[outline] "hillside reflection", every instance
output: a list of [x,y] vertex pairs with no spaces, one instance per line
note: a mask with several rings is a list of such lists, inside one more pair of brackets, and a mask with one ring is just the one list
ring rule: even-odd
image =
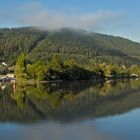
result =
[[88,118],[95,119],[93,118],[104,117],[111,115],[115,115],[127,112],[133,109],[140,107],[140,81],[136,80],[130,80],[126,81],[122,81],[102,82],[94,82],[90,81],[80,82],[53,83],[51,84],[38,84],[33,86],[29,86],[6,84],[0,84],[0,122],[4,122],[32,123],[42,120],[46,120],[69,121],[79,121]]

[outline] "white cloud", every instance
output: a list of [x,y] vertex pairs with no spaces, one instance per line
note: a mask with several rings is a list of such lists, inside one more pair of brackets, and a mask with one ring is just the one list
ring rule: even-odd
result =
[[86,29],[99,30],[103,28],[106,28],[107,25],[108,27],[110,23],[115,22],[115,19],[117,19],[117,15],[109,11],[104,11],[100,10],[96,12],[90,13],[67,13],[49,10],[44,7],[41,3],[32,3],[16,8],[14,7],[13,9],[9,10],[11,12],[2,12],[2,14],[0,14],[0,20],[6,22],[13,22],[17,24],[24,25],[38,26],[50,29],[56,29],[64,27],[85,28],[83,29]]

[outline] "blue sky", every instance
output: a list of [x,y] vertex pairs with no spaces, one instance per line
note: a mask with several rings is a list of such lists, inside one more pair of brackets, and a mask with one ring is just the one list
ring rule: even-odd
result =
[[92,31],[120,36],[126,37],[136,41],[140,41],[140,30],[139,26],[140,18],[140,9],[139,11],[140,0],[41,0],[37,1],[33,0],[1,0],[0,9],[0,27],[9,27],[32,26],[40,26],[45,28],[54,29],[64,27],[68,27],[81,28]]

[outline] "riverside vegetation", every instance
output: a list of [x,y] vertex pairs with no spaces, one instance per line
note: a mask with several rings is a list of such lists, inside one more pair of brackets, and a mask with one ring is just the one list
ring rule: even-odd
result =
[[133,65],[130,67],[126,67],[125,65],[107,64],[104,63],[100,64],[89,65],[83,66],[79,64],[78,63],[74,58],[72,58],[66,61],[63,61],[59,55],[57,54],[52,55],[51,59],[47,63],[44,61],[39,60],[32,63],[27,59],[25,54],[21,54],[18,58],[16,63],[15,70],[16,79],[20,81],[33,80],[41,81],[60,80],[66,81],[67,80],[90,80],[95,79],[114,78],[125,78],[138,77],[140,74],[140,67],[137,65]]

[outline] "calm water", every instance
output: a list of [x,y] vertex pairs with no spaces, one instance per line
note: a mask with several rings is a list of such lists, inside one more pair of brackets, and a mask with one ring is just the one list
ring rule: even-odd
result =
[[28,86],[7,84],[0,84],[0,140],[140,140],[140,80],[128,80],[130,81],[98,82],[93,82],[89,81],[81,82],[73,82],[46,84],[40,84],[32,86]]

